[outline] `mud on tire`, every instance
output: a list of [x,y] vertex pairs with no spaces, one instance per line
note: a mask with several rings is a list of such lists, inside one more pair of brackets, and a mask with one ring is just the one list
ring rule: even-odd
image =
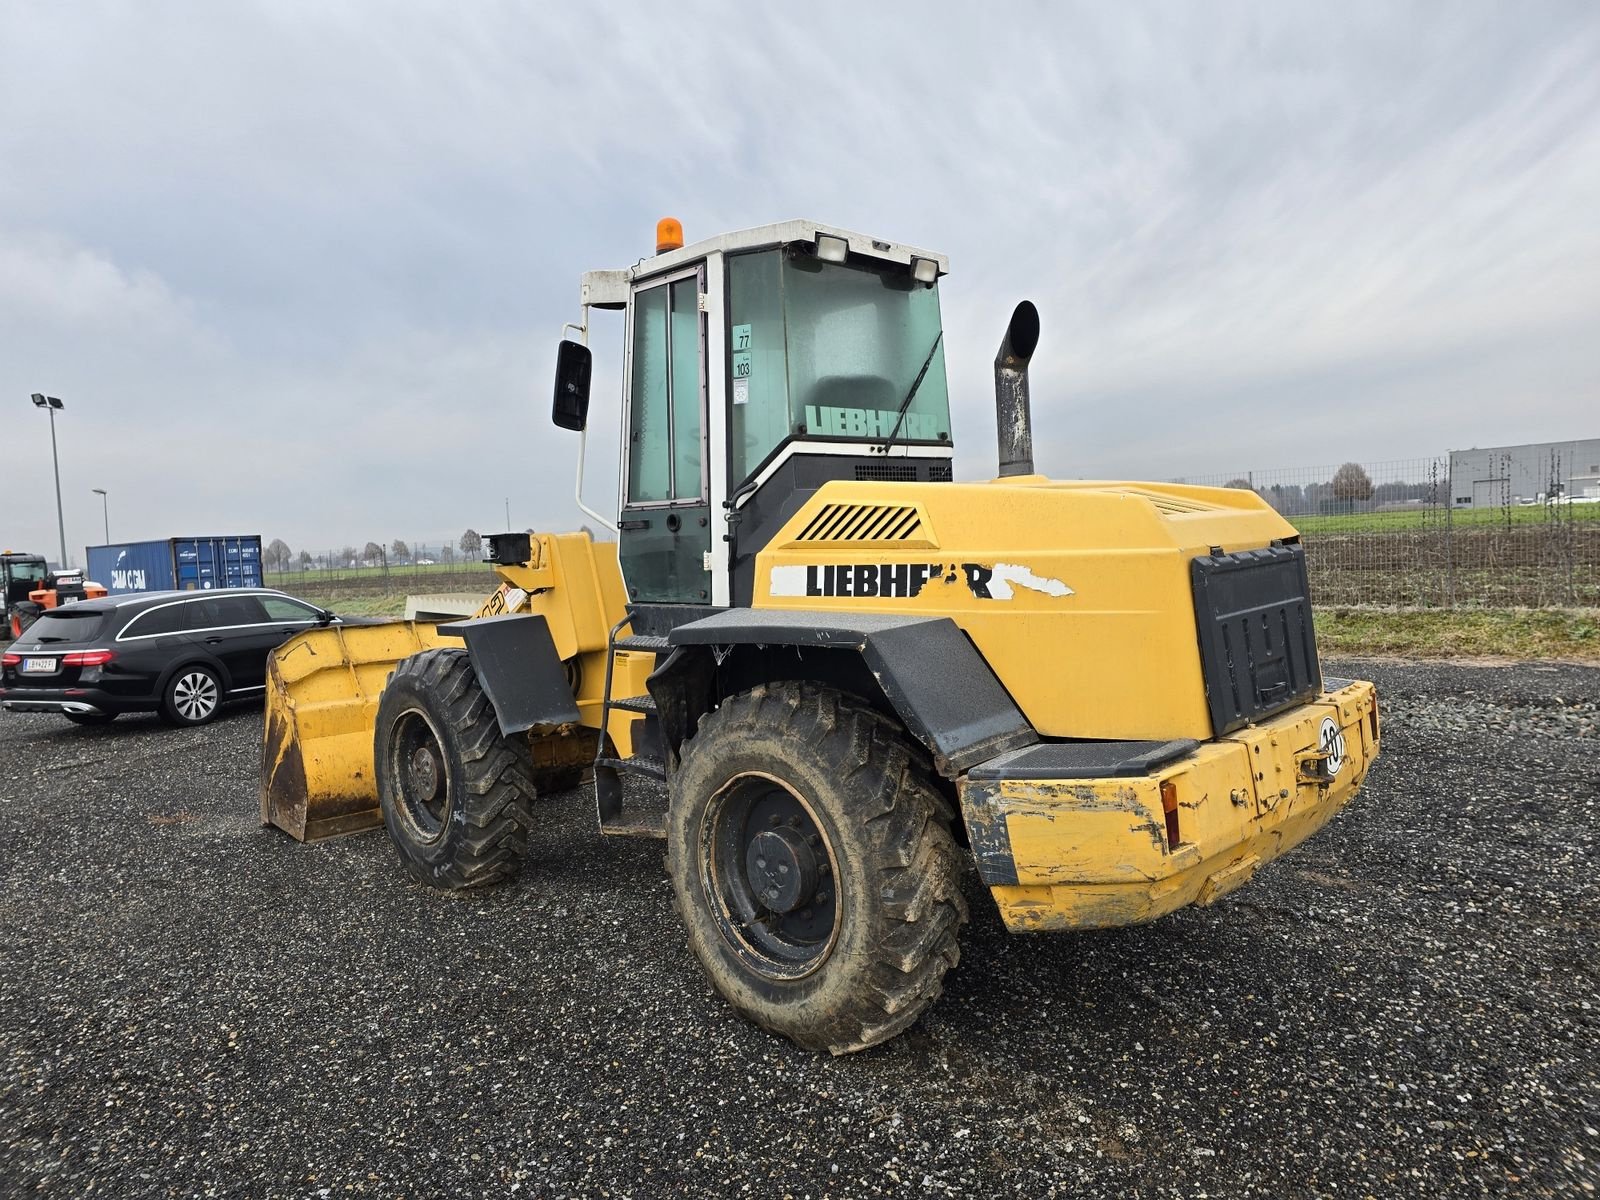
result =
[[734,696],[701,720],[696,735],[683,745],[668,818],[668,869],[691,948],[717,990],[745,1017],[808,1048],[843,1054],[885,1041],[909,1027],[940,994],[944,973],[959,961],[958,933],[968,914],[960,888],[961,856],[949,832],[954,813],[936,787],[927,758],[896,723],[852,698],[817,684],[781,682]]
[[385,687],[378,709],[374,745],[378,798],[387,831],[402,861],[418,880],[436,888],[455,890],[485,886],[516,878],[526,854],[534,789],[525,741],[503,737],[493,708],[476,677],[464,648],[426,650],[401,662]]

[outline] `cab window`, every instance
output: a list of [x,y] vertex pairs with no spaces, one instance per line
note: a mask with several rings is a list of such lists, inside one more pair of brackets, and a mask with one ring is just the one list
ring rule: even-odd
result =
[[699,280],[696,274],[637,292],[633,310],[629,429],[627,443],[627,499],[630,504],[658,504],[703,498],[701,436],[702,404],[701,338],[702,320],[698,306]]

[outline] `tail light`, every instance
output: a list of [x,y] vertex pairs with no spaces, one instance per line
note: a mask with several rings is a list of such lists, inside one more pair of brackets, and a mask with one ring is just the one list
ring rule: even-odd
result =
[[68,652],[63,659],[63,666],[70,667],[96,667],[105,665],[115,658],[115,652],[108,650],[101,649],[88,651]]
[[7,652],[0,656],[0,665],[7,667],[15,667],[21,665],[22,657],[20,654]]
[[1165,818],[1166,834],[1169,851],[1176,849],[1179,843],[1177,787],[1173,780],[1167,779],[1160,782],[1160,792]]

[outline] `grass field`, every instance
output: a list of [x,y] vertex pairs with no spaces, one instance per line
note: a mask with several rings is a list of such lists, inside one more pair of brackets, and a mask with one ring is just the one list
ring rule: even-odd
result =
[[[1380,512],[1325,515],[1293,515],[1286,518],[1304,535],[1390,532],[1444,526],[1447,517],[1443,509],[1419,505],[1414,509]],[[1542,505],[1517,506],[1506,509],[1456,509],[1449,514],[1449,521],[1453,528],[1463,529],[1544,524],[1553,520],[1600,523],[1600,504],[1565,505],[1554,511]]]
[[1524,660],[1600,661],[1600,608],[1553,609],[1478,609],[1422,610],[1364,608],[1329,608],[1316,611],[1316,627],[1320,653],[1341,656],[1379,655],[1416,658],[1501,657]]
[[452,563],[433,563],[429,564],[393,563],[387,568],[380,566],[339,567],[329,568],[313,567],[304,571],[293,568],[285,572],[267,571],[267,579],[272,586],[283,586],[290,591],[289,585],[298,580],[317,581],[349,580],[353,579],[366,580],[386,577],[401,579],[424,579],[431,576],[450,575],[491,574],[489,564],[476,560],[459,560]]

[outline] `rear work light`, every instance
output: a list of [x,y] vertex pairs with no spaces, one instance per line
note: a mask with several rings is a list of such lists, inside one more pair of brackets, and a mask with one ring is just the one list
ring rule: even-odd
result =
[[70,667],[93,667],[102,666],[114,659],[116,654],[112,651],[102,649],[66,653],[63,659],[63,666]]

